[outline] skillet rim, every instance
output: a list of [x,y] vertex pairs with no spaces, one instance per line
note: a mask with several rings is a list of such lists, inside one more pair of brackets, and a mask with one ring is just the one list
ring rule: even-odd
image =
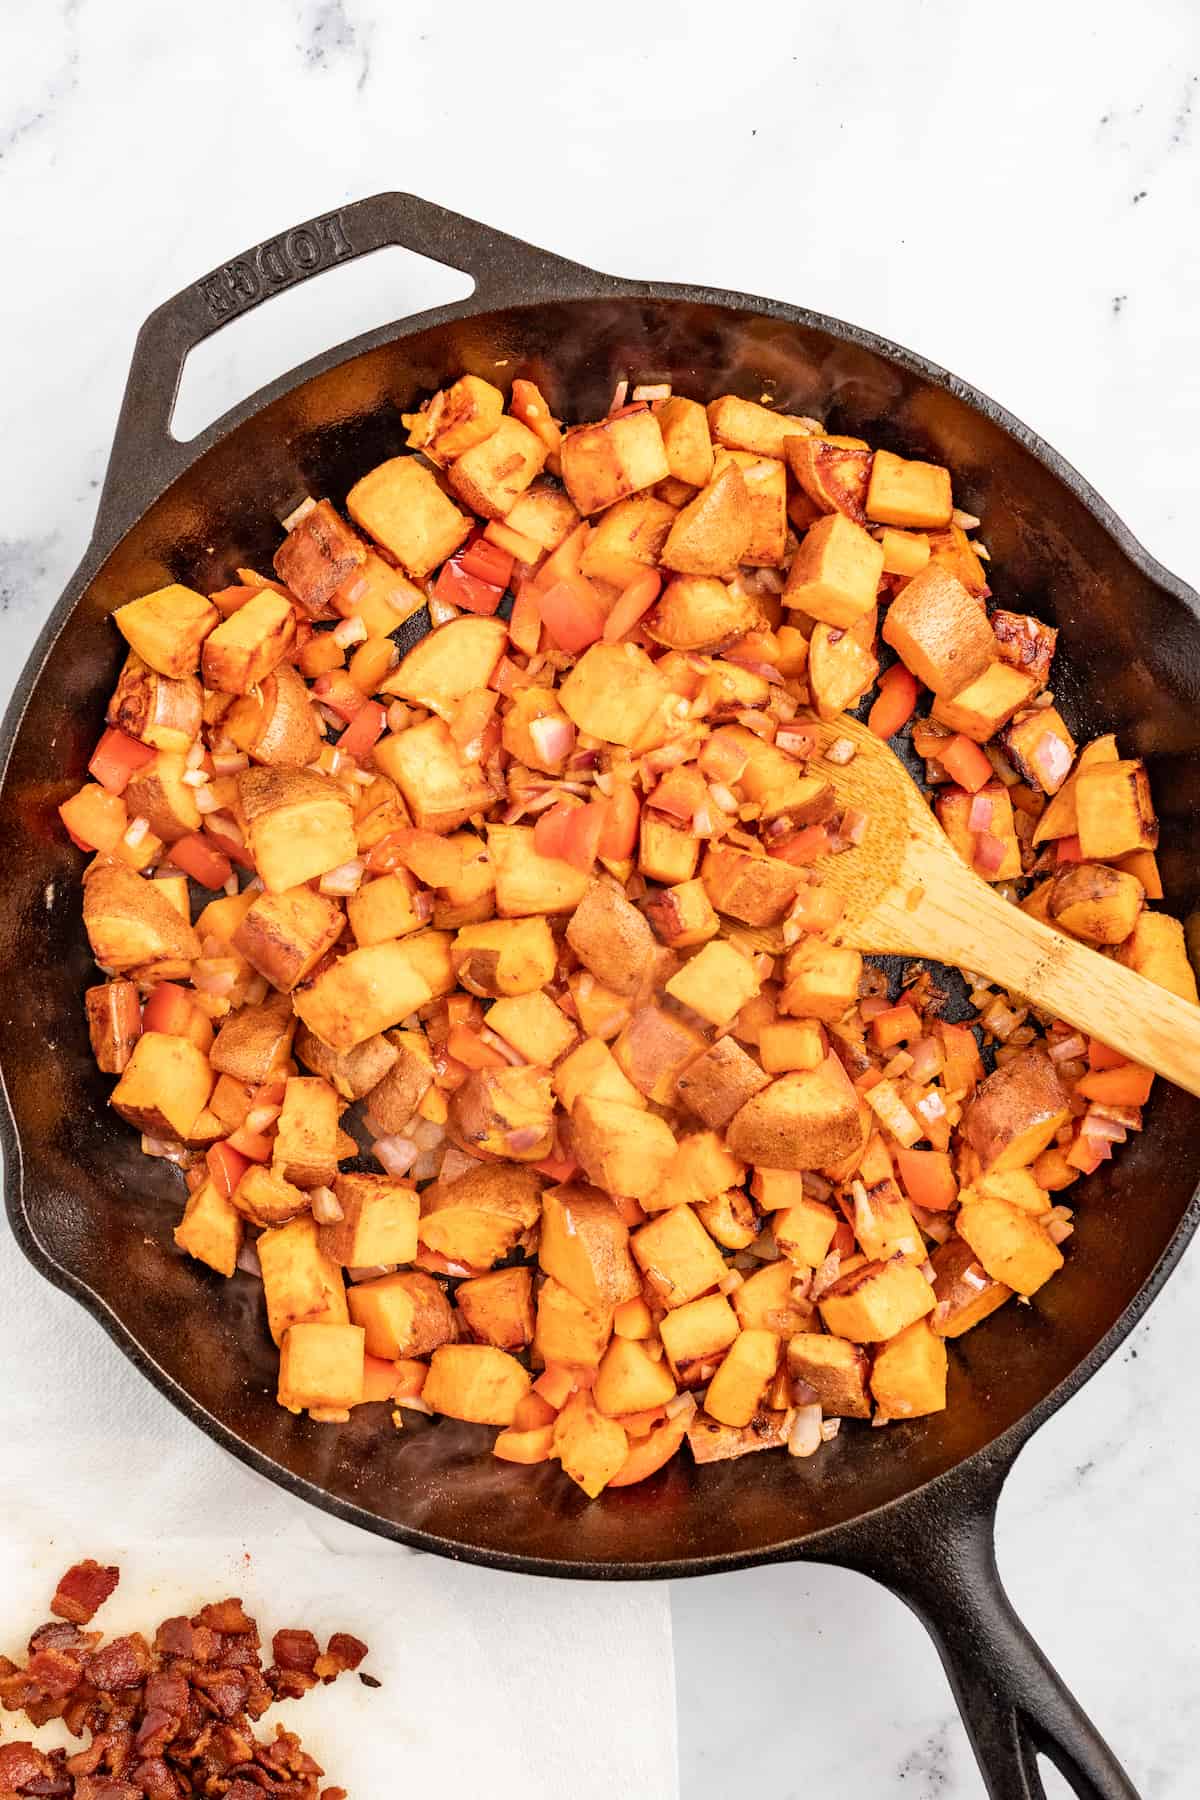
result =
[[[625,280],[549,257],[540,273],[547,291],[531,299],[499,298],[478,287],[467,299],[382,325],[317,354],[244,398],[185,444],[171,439],[178,465],[167,474],[153,444],[126,446],[124,414],[115,436],[93,532],[80,562],[46,620],[13,688],[0,729],[0,813],[3,807],[12,751],[27,707],[63,628],[99,568],[151,509],[205,454],[273,402],[364,353],[379,350],[447,322],[551,303],[617,301],[708,305],[811,329],[879,357],[947,393],[1002,430],[1071,493],[1141,575],[1178,603],[1200,624],[1200,594],[1150,553],[1106,500],[1065,457],[999,403],[930,359],[855,324],[780,301],[721,288]],[[40,1274],[93,1317],[145,1378],[194,1425],[252,1470],[303,1501],[389,1541],[458,1561],[523,1574],[586,1580],[677,1579],[797,1559],[836,1560],[867,1522],[882,1523],[968,1479],[982,1490],[997,1486],[1034,1432],[1090,1379],[1144,1316],[1177,1265],[1200,1222],[1199,1184],[1155,1266],[1103,1337],[1067,1375],[1001,1434],[934,1477],[881,1505],[758,1550],[631,1562],[539,1557],[471,1545],[381,1517],[295,1474],[215,1418],[157,1363],[107,1302],[41,1244],[27,1200],[23,1148],[3,1069],[11,1047],[0,1037],[0,1150],[3,1154],[5,1209],[18,1246]],[[136,515],[120,521],[113,477],[121,453],[151,470]],[[138,339],[139,348],[156,323],[167,322],[188,288],[150,314]],[[535,259],[528,286],[537,287],[539,266]]]

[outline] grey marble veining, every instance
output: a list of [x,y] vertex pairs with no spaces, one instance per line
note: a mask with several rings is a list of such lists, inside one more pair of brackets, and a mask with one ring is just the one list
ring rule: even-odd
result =
[[[1191,0],[1165,0],[1132,13],[1013,0],[1000,15],[974,0],[837,9],[767,0],[747,12],[614,0],[603,12],[517,0],[507,11],[424,0],[211,0],[202,8],[164,8],[143,0],[7,0],[0,82],[0,368],[6,428],[0,440],[0,678],[11,677],[86,542],[136,325],[161,298],[245,245],[381,186],[407,187],[601,268],[777,294],[868,325],[928,353],[1000,398],[1079,465],[1164,563],[1200,579],[1195,530],[1200,428],[1200,236],[1200,18]],[[1016,1605],[1124,1758],[1146,1800],[1190,1800],[1200,1789],[1197,1599],[1200,1593],[1196,1363],[1200,1252],[1194,1250],[1133,1340],[1023,1454],[1001,1508],[998,1559]],[[679,1586],[673,1595],[682,1795],[710,1800],[753,1786],[782,1800],[821,1791],[833,1800],[975,1800],[983,1792],[933,1649],[900,1602],[839,1570],[793,1567]],[[352,331],[398,312],[393,273],[357,288]],[[272,366],[246,372],[249,386],[309,352],[299,321],[273,329]]]

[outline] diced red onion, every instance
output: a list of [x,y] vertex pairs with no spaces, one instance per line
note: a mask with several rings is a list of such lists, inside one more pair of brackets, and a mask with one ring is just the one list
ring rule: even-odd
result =
[[439,1180],[444,1184],[450,1183],[459,1178],[470,1170],[480,1166],[480,1160],[451,1143],[447,1147],[439,1172]]
[[1030,760],[1042,785],[1048,791],[1052,791],[1062,784],[1070,770],[1072,762],[1071,752],[1065,741],[1055,731],[1045,731],[1031,753]]
[[836,1283],[840,1276],[841,1252],[834,1250],[826,1257],[815,1272],[810,1292],[810,1299],[815,1303],[822,1297],[824,1293]]
[[361,858],[356,858],[322,875],[319,882],[320,891],[326,895],[339,896],[346,896],[356,893],[361,884],[366,865]]
[[407,1173],[419,1156],[419,1146],[411,1139],[395,1134],[391,1134],[374,1140],[371,1146],[372,1154],[389,1175],[400,1177]]
[[993,815],[993,798],[985,791],[980,791],[972,797],[968,820],[969,829],[976,832],[983,831],[990,831]]
[[832,1184],[824,1177],[814,1171],[804,1171],[801,1178],[803,1190],[806,1196],[824,1202],[829,1200],[833,1192]]
[[538,717],[531,721],[528,728],[530,738],[541,760],[548,764],[561,763],[570,753],[575,743],[575,728],[569,719],[556,715]]
[[223,890],[226,897],[235,897],[239,891],[238,879],[236,873],[231,873],[223,885]]
[[626,405],[629,388],[629,382],[627,378],[621,378],[616,384],[610,403],[609,414],[615,413]]
[[203,743],[198,739],[190,745],[185,757],[185,767],[188,771],[192,771],[200,767],[204,759],[205,751]]
[[632,389],[631,399],[634,403],[641,402],[651,403],[671,398],[672,389],[670,383],[664,383],[639,384]]
[[150,1157],[163,1159],[178,1163],[188,1154],[183,1145],[177,1141],[158,1138],[144,1133],[141,1138],[141,1152]]
[[261,1004],[266,997],[269,985],[264,975],[255,974],[245,988],[245,1005],[254,1006]]
[[927,1122],[932,1123],[946,1117],[947,1111],[940,1092],[935,1088],[929,1092],[916,1102],[916,1109]]
[[253,1133],[264,1133],[279,1117],[281,1110],[279,1105],[264,1104],[250,1109],[245,1118],[245,1127]]
[[1048,1052],[1051,1060],[1057,1064],[1070,1059],[1083,1058],[1087,1053],[1087,1044],[1085,1039],[1080,1033],[1074,1033],[1067,1037],[1049,1041]]
[[221,802],[219,798],[213,791],[211,785],[206,782],[195,789],[194,800],[198,810],[203,815],[208,815],[219,811],[221,807]]
[[192,982],[196,988],[213,996],[222,998],[228,996],[236,985],[237,975],[236,970],[227,968],[205,969],[198,962],[193,964]]
[[421,1413],[427,1416],[433,1416],[433,1406],[421,1396],[414,1396],[406,1395],[397,1397],[396,1405],[405,1410]]
[[352,1266],[345,1269],[346,1278],[353,1284],[359,1284],[380,1278],[396,1272],[398,1265],[373,1265],[371,1266]]
[[739,807],[739,802],[729,787],[723,784],[710,784],[708,788],[709,797],[713,803],[721,812],[732,815],[737,814]]
[[290,533],[309,513],[315,509],[317,502],[309,495],[303,499],[298,505],[281,520],[281,525],[284,531]]
[[911,1074],[914,1081],[924,1084],[934,1079],[944,1065],[944,1058],[937,1040],[931,1037],[922,1037],[914,1042],[911,1047],[912,1061]]
[[1105,1117],[1093,1107],[1085,1117],[1080,1128],[1081,1135],[1094,1141],[1125,1142],[1127,1135],[1127,1128],[1117,1120]]
[[309,1197],[312,1214],[318,1224],[331,1224],[339,1222],[344,1218],[344,1209],[331,1189],[325,1186],[319,1186],[309,1191]]
[[214,751],[212,758],[215,773],[219,776],[228,776],[241,772],[249,767],[249,758],[245,753],[235,750],[229,751]]
[[416,917],[423,923],[428,921],[433,915],[435,908],[435,897],[429,890],[421,889],[412,895],[412,909]]
[[843,816],[840,828],[840,835],[852,845],[858,845],[863,842],[869,823],[868,813],[856,808],[849,808]]
[[664,1409],[668,1417],[673,1419],[677,1418],[682,1414],[686,1414],[689,1421],[698,1409],[694,1396],[687,1392],[678,1393],[670,1400],[665,1403]]
[[820,1448],[822,1441],[822,1414],[820,1405],[815,1403],[795,1408],[795,1416],[787,1439],[787,1450],[790,1455],[803,1458],[810,1456]]
[[236,1260],[236,1267],[258,1280],[263,1280],[261,1265],[255,1242],[246,1238],[239,1250]]
[[1006,843],[989,830],[982,830],[976,835],[973,860],[977,869],[983,874],[995,874],[1003,864],[1006,852]]
[[527,1059],[509,1043],[485,1025],[480,1030],[479,1035],[482,1042],[488,1045],[514,1066],[523,1066]]
[[331,634],[334,642],[342,649],[364,642],[369,635],[366,623],[360,615],[356,614],[342,620],[334,629]]
[[1058,1246],[1073,1234],[1074,1227],[1072,1223],[1057,1218],[1046,1225],[1047,1232],[1053,1242]]
[[510,1152],[516,1155],[533,1148],[540,1142],[545,1134],[543,1128],[536,1126],[514,1128],[505,1134],[505,1143]]
[[139,814],[131,821],[123,835],[123,842],[131,849],[137,849],[143,842],[149,833],[150,829],[149,819]]
[[431,624],[435,626],[446,623],[459,616],[459,609],[451,603],[432,593],[428,597],[427,603]]
[[816,738],[813,730],[796,727],[784,727],[776,732],[775,743],[776,747],[791,757],[805,761],[813,755],[816,747]]
[[[853,760],[856,754],[856,744],[848,737],[838,737],[827,748],[824,753],[825,760],[837,766],[845,766]],[[775,743],[780,743],[778,734]]]
[[841,1424],[840,1416],[827,1419],[823,1419],[821,1426],[821,1437],[823,1442],[828,1443],[839,1435]]

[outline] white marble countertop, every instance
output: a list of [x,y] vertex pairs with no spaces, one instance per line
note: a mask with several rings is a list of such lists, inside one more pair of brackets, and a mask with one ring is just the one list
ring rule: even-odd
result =
[[[146,0],[8,0],[0,81],[0,365],[6,428],[0,444],[0,649],[10,679],[86,543],[135,328],[155,303],[244,246],[374,189],[403,186],[602,269],[769,293],[860,322],[932,356],[1001,399],[1077,464],[1167,566],[1200,580],[1194,499],[1200,468],[1200,244],[1194,226],[1200,151],[1200,22],[1189,0],[1163,0],[1122,21],[1097,9],[1014,0],[1005,10],[945,0],[839,9],[763,0],[734,22],[723,10],[616,0],[602,13],[519,0],[506,10],[370,0],[211,0],[202,8],[161,7]],[[1018,1609],[1125,1760],[1146,1800],[1190,1800],[1197,1790],[1200,1411],[1193,1368],[1200,1249],[1193,1249],[1145,1325],[1023,1455],[1001,1507],[998,1560]],[[753,1723],[755,1785],[780,1797],[820,1791],[842,1800],[974,1800],[983,1790],[932,1648],[900,1603],[849,1574],[802,1566],[679,1585],[672,1591],[680,1776],[643,1800],[714,1800],[747,1783],[744,1728]],[[185,399],[194,426],[320,347],[455,291],[446,277],[390,252],[275,303],[212,347]],[[157,1403],[141,1417],[168,1447],[183,1425]],[[46,1406],[41,1431],[67,1433],[63,1411]],[[92,1331],[90,1365],[118,1355]],[[86,1329],[64,1301],[63,1329]],[[255,1487],[260,1523],[272,1497]],[[0,1390],[0,1431],[13,1404]]]

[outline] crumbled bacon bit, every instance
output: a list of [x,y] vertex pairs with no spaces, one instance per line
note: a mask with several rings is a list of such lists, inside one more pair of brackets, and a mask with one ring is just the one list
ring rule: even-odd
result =
[[90,1558],[70,1567],[60,1580],[49,1609],[58,1617],[76,1624],[87,1624],[116,1588],[119,1580],[119,1571],[115,1566],[103,1567]]

